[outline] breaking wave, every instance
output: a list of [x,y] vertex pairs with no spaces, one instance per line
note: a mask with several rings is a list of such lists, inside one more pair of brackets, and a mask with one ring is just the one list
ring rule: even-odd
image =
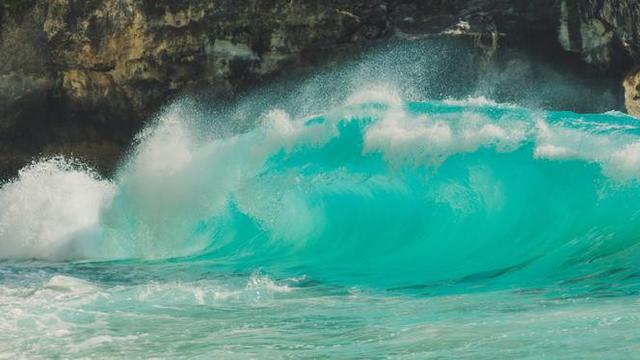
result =
[[164,113],[156,123],[141,134],[130,157],[112,180],[105,180],[81,166],[60,158],[48,159],[30,165],[0,190],[0,256],[5,259],[92,260],[135,259],[208,259],[234,269],[251,270],[259,267],[284,272],[303,270],[314,278],[338,281],[353,279],[402,287],[420,284],[456,284],[476,281],[534,283],[541,281],[579,279],[633,279],[640,271],[640,201],[640,128],[635,119],[619,113],[591,114],[539,111],[477,99],[465,101],[405,101],[391,90],[373,88],[355,93],[341,105],[314,116],[296,117],[278,108],[264,113],[251,130],[222,135],[207,132],[192,120],[190,102],[178,102]]

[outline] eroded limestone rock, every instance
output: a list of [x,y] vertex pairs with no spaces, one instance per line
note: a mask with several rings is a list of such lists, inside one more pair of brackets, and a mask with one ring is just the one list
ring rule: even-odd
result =
[[640,119],[640,68],[636,68],[636,69],[632,71],[626,76],[623,84],[625,91],[625,105],[628,113]]

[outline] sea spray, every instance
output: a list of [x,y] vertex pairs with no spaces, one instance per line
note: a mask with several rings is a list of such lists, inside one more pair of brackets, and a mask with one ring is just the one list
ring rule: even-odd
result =
[[17,179],[2,186],[0,193],[0,258],[7,259],[72,259],[98,257],[102,251],[97,244],[91,242],[100,236],[100,215],[103,206],[109,203],[116,190],[111,182],[100,179],[95,173],[76,162],[59,157],[44,160],[31,164],[21,170]]

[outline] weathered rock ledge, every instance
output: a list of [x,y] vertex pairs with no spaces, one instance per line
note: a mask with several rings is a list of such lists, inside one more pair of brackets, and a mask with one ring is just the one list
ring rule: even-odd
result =
[[640,3],[635,0],[449,0],[395,1],[224,0],[218,1],[192,0],[4,0],[0,9],[0,174],[10,175],[35,156],[60,153],[77,155],[107,172],[118,159],[143,121],[174,95],[185,90],[204,87],[230,97],[242,88],[264,80],[283,71],[312,68],[334,54],[379,43],[426,36],[466,38],[488,59],[494,57],[498,49],[523,48],[553,60],[560,55],[582,64],[592,73],[605,73],[622,79],[625,73],[626,107],[630,113],[640,116],[639,71],[629,73],[640,60]]

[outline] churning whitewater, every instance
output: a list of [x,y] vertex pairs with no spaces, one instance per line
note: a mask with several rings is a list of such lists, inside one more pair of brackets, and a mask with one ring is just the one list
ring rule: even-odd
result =
[[[187,96],[168,107],[137,138],[129,155],[112,178],[103,178],[77,160],[54,157],[34,162],[0,188],[0,358],[114,358],[294,358],[536,358],[542,353],[558,354],[558,358],[621,357],[640,353],[640,139],[638,119],[613,111],[596,115],[544,110],[529,100],[497,103],[478,96],[455,101],[426,91],[368,84],[358,68],[371,72],[377,80],[402,79],[392,66],[364,62],[349,75],[356,80],[346,84],[343,74],[317,77],[280,102],[278,94],[251,96],[228,108],[207,107]],[[420,84],[441,84],[418,76]],[[405,63],[398,71],[413,76]],[[399,57],[410,61],[411,50]],[[429,61],[438,61],[436,48]]]

